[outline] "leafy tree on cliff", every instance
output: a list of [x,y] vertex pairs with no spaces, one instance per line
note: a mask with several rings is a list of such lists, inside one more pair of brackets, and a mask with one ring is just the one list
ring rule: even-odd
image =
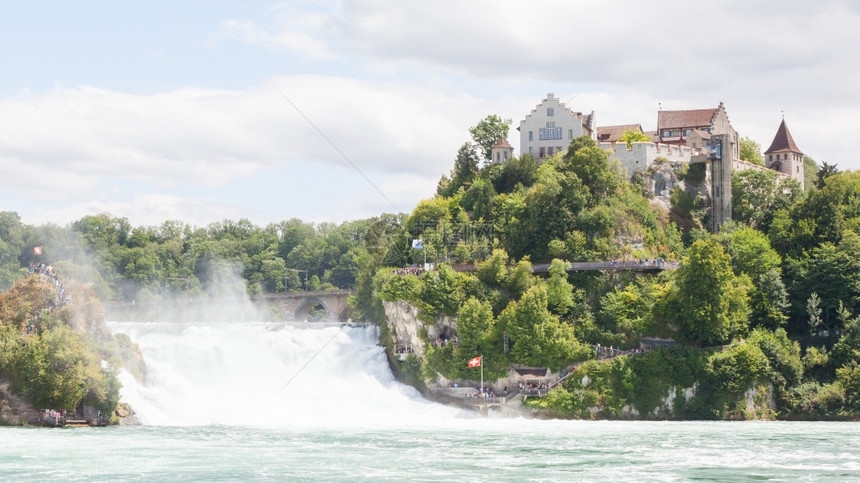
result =
[[776,210],[788,210],[801,198],[802,194],[799,183],[793,179],[781,178],[776,171],[750,169],[741,171],[732,171],[732,219],[759,229],[767,230],[772,220],[773,215]]
[[511,119],[503,119],[497,115],[489,115],[476,125],[469,129],[472,139],[477,146],[482,157],[485,163],[492,162],[492,147],[502,138],[507,139],[512,121]]
[[563,316],[574,306],[573,287],[567,280],[567,270],[570,264],[559,259],[553,259],[548,270],[549,276],[546,283],[548,296],[548,305],[551,310],[558,315]]
[[503,354],[501,337],[496,333],[492,307],[488,302],[483,302],[474,297],[470,297],[461,307],[457,315],[457,334],[459,338],[459,343],[457,350],[459,367],[465,368],[468,360],[479,355],[483,355],[491,366],[501,370],[507,361]]
[[825,243],[810,252],[808,258],[790,259],[786,264],[786,278],[794,314],[799,317],[806,312],[807,301],[813,292],[820,296],[820,306],[822,310],[825,327],[839,328],[834,324],[837,320],[837,309],[841,303],[851,312],[860,311],[860,236],[849,231],[839,244]]
[[592,139],[588,138],[580,143],[583,145],[573,152],[574,143],[571,143],[571,147],[564,156],[566,169],[575,174],[590,193],[590,197],[587,202],[587,206],[596,206],[603,198],[614,195],[620,184],[619,175],[610,163],[607,151],[600,149]]
[[506,332],[512,344],[510,354],[513,360],[524,365],[540,367],[548,367],[554,370],[558,370],[573,362],[576,357],[588,358],[589,350],[577,341],[570,326],[559,321],[558,317],[551,314],[548,309],[548,297],[546,288],[541,285],[536,285],[528,290],[518,302],[511,302],[499,316],[498,323],[501,329]]
[[739,155],[740,159],[756,165],[764,166],[764,158],[763,160],[761,145],[748,137],[742,137],[739,142]]
[[650,136],[647,135],[641,131],[637,131],[632,129],[629,129],[624,132],[620,138],[620,142],[625,142],[628,148],[628,149],[632,148],[632,143],[637,142],[648,142],[652,140]]
[[17,213],[5,211],[7,212],[0,212],[0,290],[5,290],[12,286],[15,280],[22,275],[19,257],[25,245],[25,240],[26,230]]
[[749,279],[746,275],[736,276],[732,270],[729,257],[718,242],[711,240],[700,240],[694,242],[675,273],[673,285],[670,289],[665,307],[667,320],[674,321],[677,325],[677,336],[680,341],[708,346],[723,344],[730,341],[736,335],[744,333],[747,329],[749,310],[748,303]]
[[444,175],[437,188],[437,195],[445,197],[452,197],[462,186],[467,190],[478,173],[478,166],[479,160],[473,145],[469,143],[464,143],[458,151],[454,166],[449,178]]

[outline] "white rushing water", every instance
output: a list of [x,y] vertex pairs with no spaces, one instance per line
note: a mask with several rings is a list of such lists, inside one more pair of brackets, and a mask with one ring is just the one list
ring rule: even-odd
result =
[[356,427],[436,424],[457,417],[459,410],[425,401],[413,388],[395,382],[382,349],[377,344],[376,327],[352,327],[339,324],[242,323],[183,324],[161,323],[114,323],[111,330],[129,335],[141,348],[148,370],[146,384],[137,383],[127,372],[122,375],[122,400],[131,404],[141,422],[148,425],[207,425],[211,424],[276,427]]

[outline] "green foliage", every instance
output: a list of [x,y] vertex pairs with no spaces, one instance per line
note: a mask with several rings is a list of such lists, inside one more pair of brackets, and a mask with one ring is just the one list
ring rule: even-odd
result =
[[820,167],[813,158],[805,155],[803,158],[804,168],[804,189],[809,190],[816,189],[817,174],[818,174]]
[[[795,319],[807,319],[807,303],[812,293],[816,293],[820,301],[822,328],[838,329],[837,309],[842,302],[851,313],[856,313],[860,308],[860,236],[849,231],[839,244],[825,243],[811,250],[806,258],[790,258],[786,263],[786,284]],[[804,332],[812,328],[803,324]]]
[[497,115],[488,115],[476,125],[469,129],[473,142],[477,145],[484,160],[487,164],[492,161],[492,147],[501,139],[507,139],[512,119],[504,119]]
[[775,331],[766,330],[759,328],[751,332],[747,342],[758,347],[768,360],[771,371],[770,379],[779,391],[783,391],[800,383],[803,376],[803,363],[800,356],[800,347],[798,343],[790,340],[785,330],[780,328]]
[[683,176],[683,180],[690,186],[699,186],[705,181],[707,173],[707,165],[699,163],[695,164],[691,164]]
[[526,401],[526,405],[537,408],[550,410],[552,414],[558,417],[584,419],[591,419],[595,415],[588,410],[597,406],[599,401],[600,396],[598,392],[593,390],[576,387],[570,390],[562,386],[557,386],[550,391],[544,398],[531,398]]
[[762,155],[762,150],[761,145],[750,138],[745,136],[740,139],[739,146],[739,155],[740,159],[757,165],[764,166],[764,159]]
[[[109,413],[114,410],[118,401],[120,385],[116,377],[117,372],[116,363],[112,362],[102,369],[101,358],[95,344],[89,337],[74,331],[46,309],[53,304],[53,296],[45,297],[53,291],[53,286],[33,276],[20,282],[11,290],[0,295],[0,375],[10,381],[13,390],[38,407],[73,410],[81,401]],[[23,326],[28,323],[32,314],[40,314],[36,333],[28,333]]]
[[567,280],[567,271],[570,264],[558,259],[553,259],[549,268],[549,277],[546,284],[548,297],[548,306],[553,313],[563,316],[574,306],[573,287]]
[[528,256],[517,263],[511,271],[504,285],[507,289],[511,291],[515,298],[523,297],[521,296],[536,283],[533,274],[533,268]]
[[514,360],[526,365],[538,367],[548,367],[554,370],[558,370],[575,361],[577,357],[588,357],[589,350],[577,341],[571,327],[559,321],[558,317],[551,314],[548,309],[547,291],[543,286],[537,285],[528,290],[518,302],[511,302],[500,315],[498,321],[500,328],[508,334],[511,342],[510,354]]
[[479,266],[477,272],[478,279],[488,286],[493,287],[501,287],[508,277],[508,271],[507,264],[509,259],[507,253],[502,249],[495,249],[490,257]]
[[737,221],[759,229],[767,230],[773,220],[773,215],[779,210],[787,210],[797,203],[803,194],[799,183],[793,179],[780,177],[776,171],[750,169],[732,172],[732,218]]
[[457,333],[460,340],[458,348],[463,363],[475,356],[494,352],[494,342],[493,337],[495,320],[494,320],[492,308],[489,303],[480,301],[473,297],[464,302],[457,315]]
[[730,264],[730,258],[717,241],[697,241],[691,247],[675,274],[674,283],[667,296],[664,317],[677,324],[679,340],[690,343],[696,343],[708,346],[726,343],[735,335],[744,333],[748,323],[748,303],[749,279],[746,275],[737,276],[733,273]]
[[650,142],[652,138],[644,133],[645,132],[629,129],[624,132],[620,138],[620,141],[626,143],[628,149],[632,148],[632,144],[635,142]]
[[423,364],[422,359],[413,354],[409,354],[404,361],[400,362],[400,371],[404,382],[415,387],[420,389],[424,387],[423,370]]
[[590,195],[586,201],[586,206],[595,206],[604,198],[613,195],[621,184],[617,174],[610,166],[608,152],[594,145],[580,148],[575,151],[568,150],[564,157],[566,169],[575,175],[587,189]]
[[465,143],[459,149],[455,163],[449,177],[443,176],[439,183],[437,190],[437,195],[444,197],[450,197],[457,193],[460,188],[468,189],[478,172],[478,157],[475,151],[475,147],[469,143]]

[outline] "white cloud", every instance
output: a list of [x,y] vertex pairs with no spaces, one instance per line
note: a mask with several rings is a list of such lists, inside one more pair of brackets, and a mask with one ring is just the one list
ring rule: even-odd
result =
[[[297,216],[318,221],[370,216],[393,209],[354,169],[361,171],[402,210],[409,211],[419,199],[432,196],[438,178],[451,169],[458,147],[469,139],[468,128],[490,113],[513,119],[513,128],[550,91],[576,111],[596,112],[598,125],[641,123],[645,129],[655,129],[658,102],[666,109],[707,108],[724,101],[734,127],[767,148],[784,113],[796,141],[807,154],[846,169],[859,168],[853,140],[860,127],[859,101],[853,80],[860,75],[860,52],[854,46],[860,25],[860,8],[848,0],[754,2],[731,0],[707,7],[674,3],[611,0],[587,3],[540,0],[526,4],[510,0],[465,2],[297,1],[280,3],[248,17],[218,12],[212,15],[209,50],[188,52],[165,41],[141,51],[165,70],[163,86],[195,86],[183,76],[191,70],[205,71],[210,86],[231,85],[232,89],[176,87],[140,94],[110,75],[86,85],[58,85],[48,91],[16,85],[17,94],[0,100],[0,201],[39,218],[70,221],[91,212],[108,211],[140,223],[175,218],[203,223],[227,217],[248,217],[257,222]],[[253,189],[272,175],[283,176],[286,189],[262,196]],[[86,72],[103,72],[105,52],[75,59]],[[30,72],[13,61],[9,71]],[[255,62],[277,67],[256,71]],[[516,130],[509,140],[518,148]],[[327,194],[309,204],[316,192]],[[235,72],[217,71],[235,64]],[[206,38],[198,30],[191,38]]]

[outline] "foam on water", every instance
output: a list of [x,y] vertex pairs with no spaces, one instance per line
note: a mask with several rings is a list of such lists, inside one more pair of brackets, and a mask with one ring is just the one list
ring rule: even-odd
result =
[[376,327],[352,327],[335,324],[240,323],[112,323],[112,331],[126,334],[141,347],[148,370],[147,381],[142,385],[127,373],[121,374],[121,399],[131,404],[142,423],[149,425],[208,425],[213,424],[251,426],[357,427],[438,425],[442,421],[471,416],[461,411],[424,400],[415,389],[395,382],[382,348],[377,345]]

